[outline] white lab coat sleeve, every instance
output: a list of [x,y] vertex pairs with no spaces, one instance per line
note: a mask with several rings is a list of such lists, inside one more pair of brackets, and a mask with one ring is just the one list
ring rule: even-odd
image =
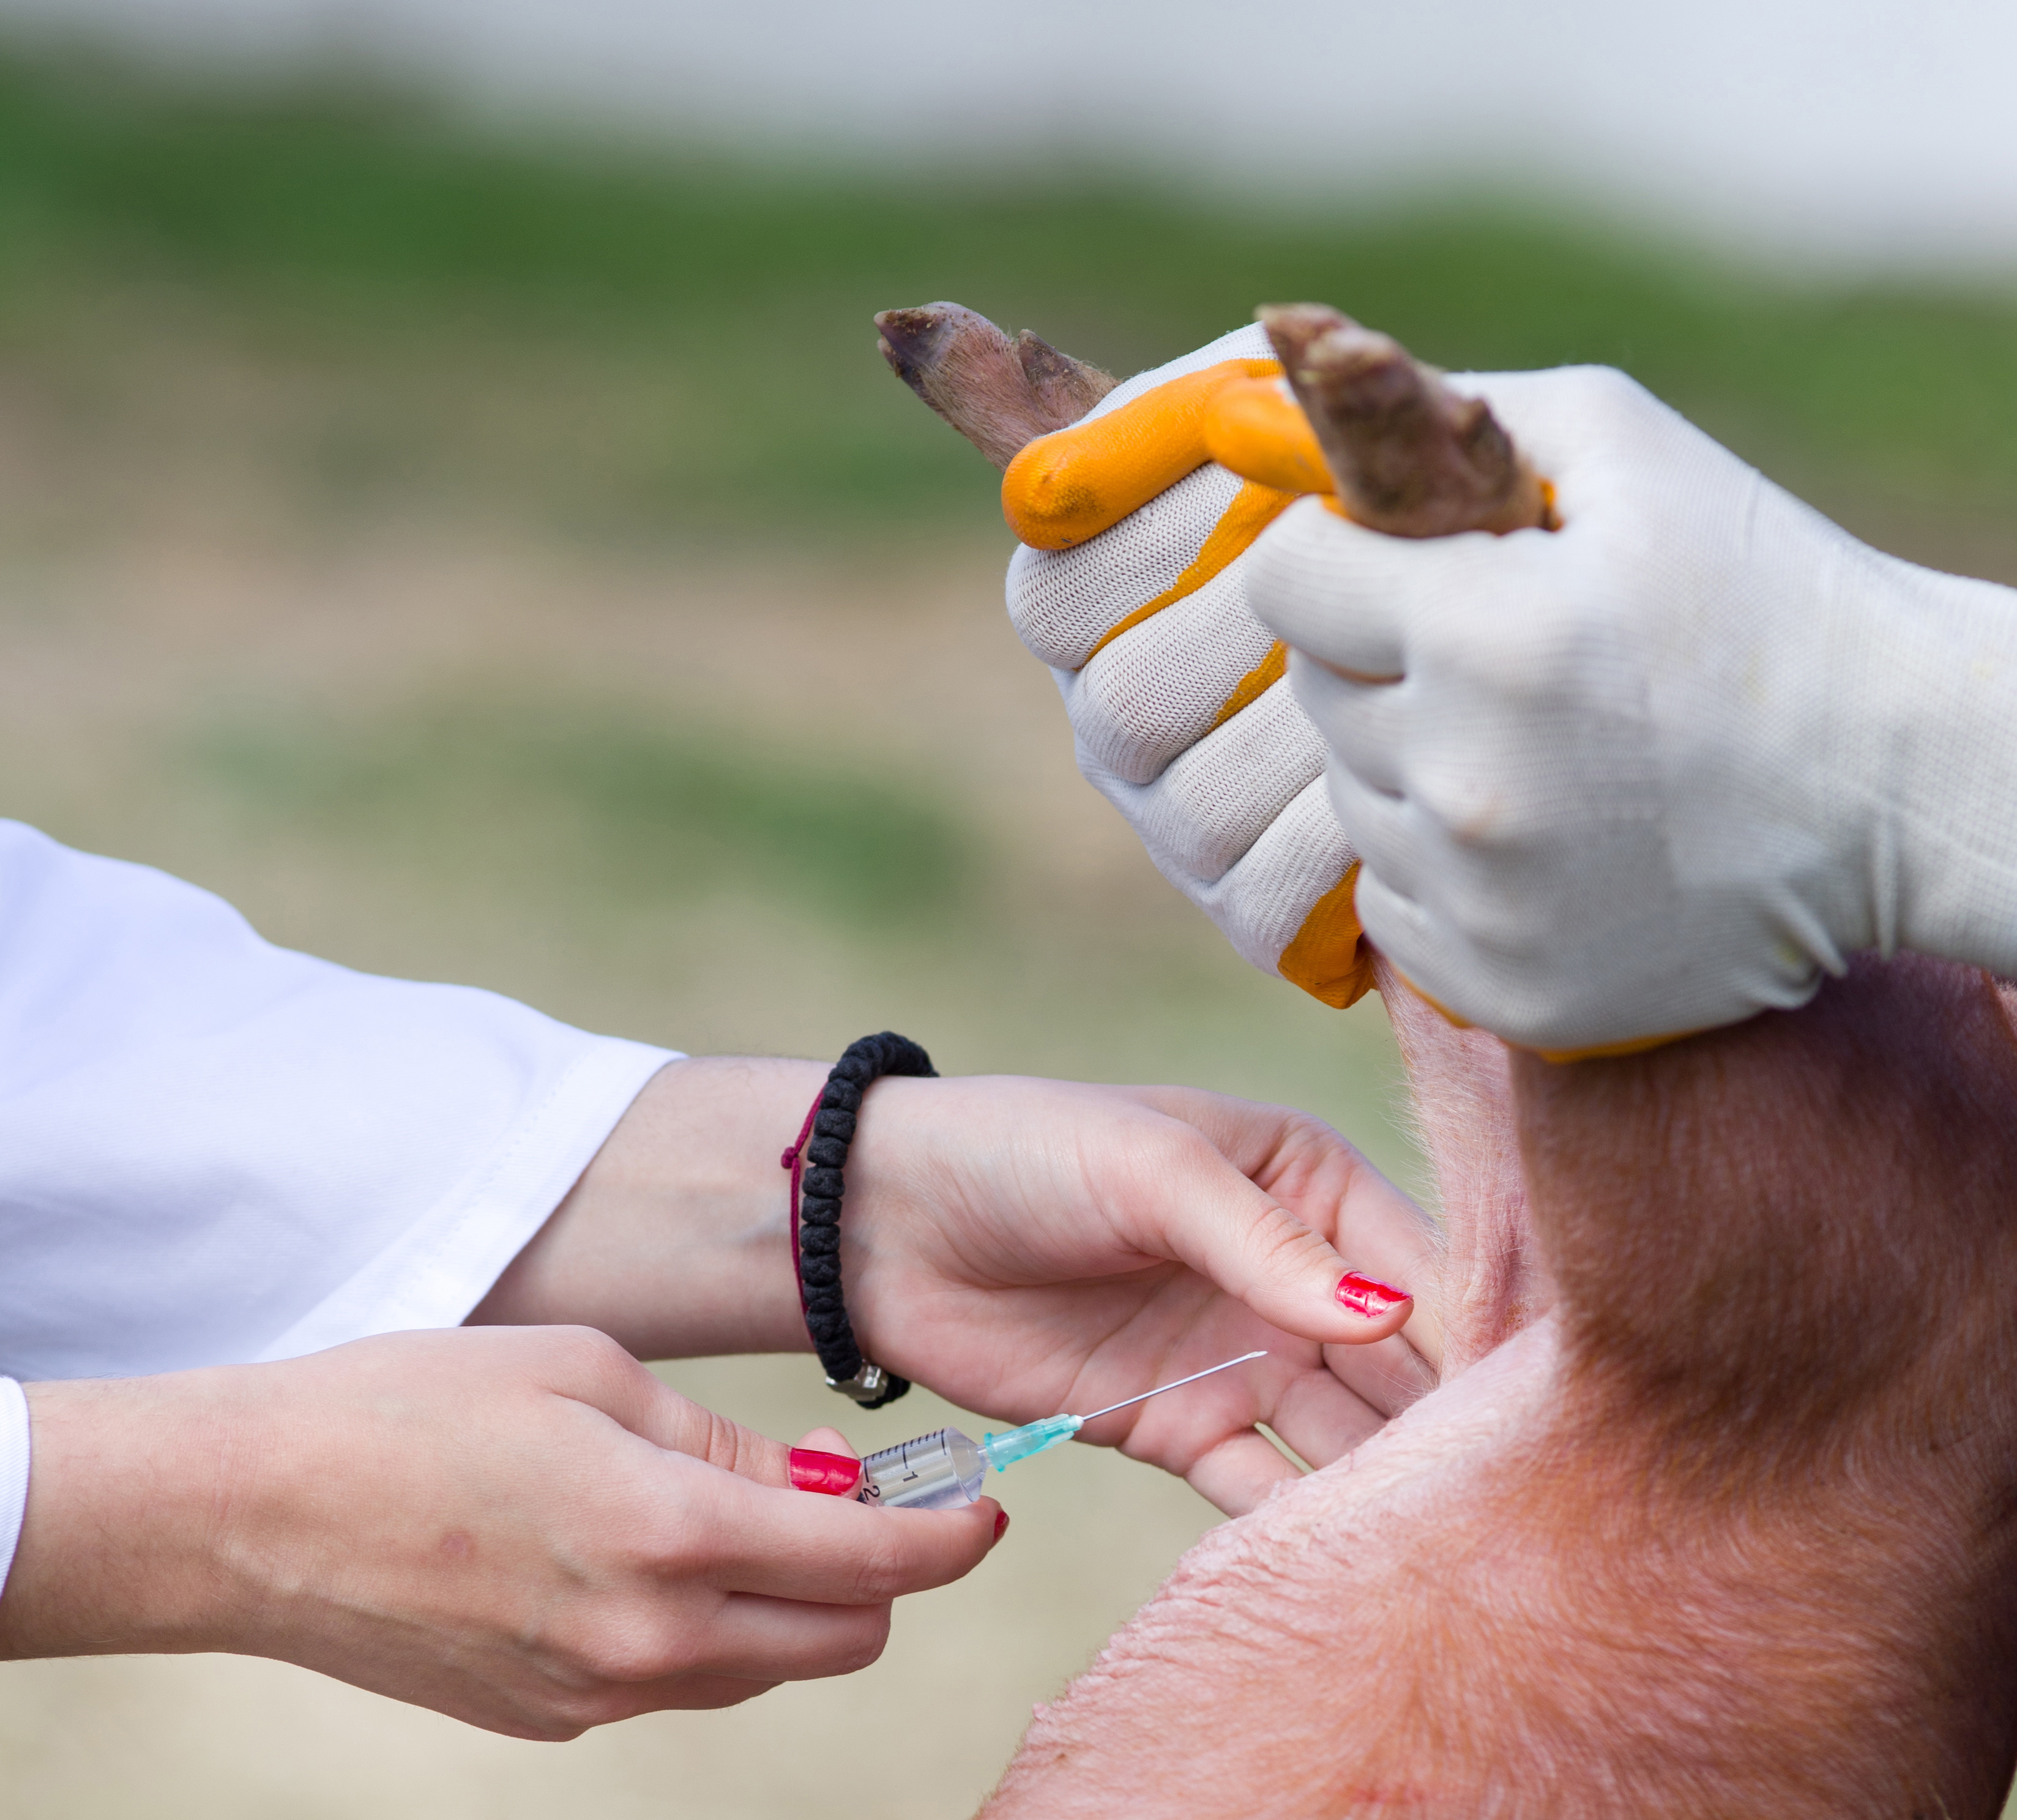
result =
[[[0,1374],[24,1380],[153,1373],[211,1363],[280,1360],[374,1333],[458,1323],[554,1210],[642,1086],[674,1053],[572,1029],[498,995],[469,988],[373,977],[272,945],[215,896],[151,868],[74,852],[20,823],[0,820]],[[16,1392],[0,1403],[0,1540],[25,1468],[26,1437],[9,1439]]]
[[20,1384],[13,1379],[0,1378],[0,1593],[4,1593],[6,1580],[17,1545],[25,1511],[28,1476],[30,1436],[27,1406]]

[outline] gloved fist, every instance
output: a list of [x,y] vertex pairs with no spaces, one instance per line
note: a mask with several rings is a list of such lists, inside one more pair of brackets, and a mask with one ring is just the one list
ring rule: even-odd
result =
[[1363,856],[1356,902],[1369,937],[1424,994],[1461,1018],[1549,1053],[1629,1045],[1801,1003],[1856,949],[1903,948],[2017,972],[2017,591],[1920,569],[1869,549],[1770,482],[1616,371],[1575,369],[1467,378],[1555,489],[1561,529],[1415,540],[1372,533],[1307,500],[1286,511],[1247,563],[1255,612],[1294,648],[1294,690],[1330,747],[1329,785],[1338,818]]
[[[1008,576],[1008,612],[1025,645],[1054,670],[1073,728],[1079,769],[1125,815],[1162,873],[1206,912],[1247,960],[1337,1006],[1351,1003],[1369,984],[1369,968],[1351,903],[1354,849],[1337,828],[1323,785],[1324,745],[1284,681],[1285,652],[1247,607],[1251,544],[1293,499],[1211,464],[1195,470],[1109,529],[1068,549],[1018,548]],[[1085,421],[1100,419],[1168,382],[1229,360],[1272,360],[1266,333],[1254,325],[1128,381],[1107,394]]]

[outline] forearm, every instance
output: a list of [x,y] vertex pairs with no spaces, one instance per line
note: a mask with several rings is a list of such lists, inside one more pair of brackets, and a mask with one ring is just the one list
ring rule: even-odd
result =
[[20,1541],[0,1598],[0,1659],[93,1653],[178,1651],[220,1647],[236,1605],[207,1539],[233,1508],[231,1429],[244,1367],[152,1378],[38,1384],[26,1386],[34,1435],[34,1463]]
[[682,1060],[662,1069],[644,1089],[570,1193],[468,1318],[473,1324],[584,1323],[610,1334],[638,1357],[655,1358],[807,1349],[789,1245],[788,1178],[778,1158],[795,1136],[825,1072],[816,1062],[716,1056]]

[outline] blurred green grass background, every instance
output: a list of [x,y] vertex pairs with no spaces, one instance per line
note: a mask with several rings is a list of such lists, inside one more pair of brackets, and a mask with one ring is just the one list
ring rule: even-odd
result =
[[[866,1028],[910,1031],[952,1072],[1012,1068],[1103,1079],[1174,1078],[1311,1107],[1421,1188],[1377,1006],[1337,1016],[1244,968],[1153,871],[1114,816],[1077,781],[1052,684],[1005,627],[993,475],[886,374],[868,319],[884,306],[951,296],[1123,372],[1171,356],[1280,297],[1331,300],[1450,367],[1615,361],[1848,524],[1907,555],[2016,580],[2017,299],[1986,291],[1797,281],[1524,204],[1461,198],[1358,213],[1185,197],[1085,168],[970,172],[738,164],[713,152],[489,128],[353,85],[200,89],[99,62],[0,62],[0,807],[78,844],[157,863],[224,892],[272,937],[370,969],[493,986],[575,1022],[694,1049],[829,1054]],[[1075,1448],[1015,1486],[1013,1541],[971,1582],[905,1607],[885,1663],[848,1682],[787,1689],[733,1713],[653,1717],[556,1752],[496,1740],[271,1665],[215,1661],[17,1665],[0,1669],[0,1814],[778,1815],[870,1785],[895,1817],[966,1812],[1027,1717],[1148,1591],[1212,1515],[1180,1485]],[[830,1398],[796,1360],[674,1365],[674,1381],[773,1434],[831,1418]],[[917,1400],[848,1423],[859,1445],[881,1445],[940,1418]]]
[[[256,363],[299,387],[293,411],[238,426],[303,500],[352,511],[419,495],[436,506],[511,507],[576,536],[839,535],[991,522],[987,472],[864,358],[875,309],[951,295],[1124,373],[1245,321],[1257,300],[1331,298],[1449,367],[1615,362],[1800,490],[1947,518],[1999,511],[2017,479],[2017,314],[2007,295],[1865,283],[1843,288],[1740,270],[1695,251],[1528,207],[1447,201],[1352,215],[1312,203],[1242,209],[1073,168],[1005,171],[994,180],[905,167],[755,168],[702,152],[488,134],[393,94],[301,88],[273,96],[179,91],[106,66],[0,66],[0,333],[75,414],[103,428],[132,362],[177,341]],[[215,398],[197,421],[155,423],[156,434],[200,435],[233,401]]]

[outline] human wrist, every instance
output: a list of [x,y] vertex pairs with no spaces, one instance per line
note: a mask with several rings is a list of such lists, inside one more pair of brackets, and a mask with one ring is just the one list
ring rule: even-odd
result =
[[787,1180],[777,1165],[825,1073],[820,1063],[774,1058],[694,1057],[669,1065],[648,1083],[565,1201],[470,1316],[471,1324],[584,1323],[609,1334],[638,1357],[657,1358],[807,1349],[790,1255]]
[[879,1408],[907,1393],[911,1381],[887,1369],[862,1349],[848,1306],[843,1256],[843,1201],[852,1198],[844,1173],[865,1114],[869,1091],[886,1079],[936,1078],[936,1072],[926,1051],[907,1038],[886,1031],[866,1035],[850,1044],[828,1072],[795,1141],[780,1159],[791,1176],[792,1248],[802,1313],[809,1336],[830,1387],[868,1409]]
[[34,1450],[22,1532],[0,1605],[0,1659],[228,1648],[240,1605],[216,1547],[232,1460],[258,1454],[240,1428],[244,1412],[237,1399],[189,1393],[192,1380],[215,1380],[224,1374],[209,1371],[158,1377],[26,1385]]
[[915,1343],[920,1293],[930,1283],[942,1280],[950,1256],[969,1240],[990,1244],[995,1222],[984,1208],[995,1194],[1012,1198],[1021,1191],[995,1174],[1001,1154],[993,1124],[1017,1084],[996,1077],[933,1078],[885,1075],[864,1094],[845,1171],[846,1191],[840,1230],[841,1275],[850,1320],[865,1358],[913,1378],[921,1364]]

